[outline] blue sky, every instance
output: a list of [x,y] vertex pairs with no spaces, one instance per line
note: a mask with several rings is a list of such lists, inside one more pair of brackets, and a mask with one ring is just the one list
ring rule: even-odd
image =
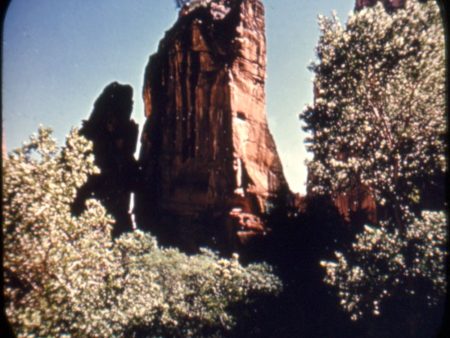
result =
[[[143,105],[141,97],[144,70],[149,56],[155,52],[159,41],[176,20],[177,11],[172,0],[12,0],[4,21],[3,52],[3,129],[8,150],[17,147],[42,124],[53,128],[55,137],[61,143],[72,126],[78,126],[91,112],[93,103],[106,85],[113,81],[131,84],[134,89],[134,105],[133,118],[142,126],[144,119]],[[287,179],[293,191],[304,192],[306,173],[304,162],[306,155],[298,113],[312,100],[312,73],[306,68],[314,56],[314,50],[319,34],[317,22],[317,14],[329,15],[333,9],[343,21],[354,6],[354,0],[265,0],[268,63],[266,87],[268,117],[270,129],[275,139]]]

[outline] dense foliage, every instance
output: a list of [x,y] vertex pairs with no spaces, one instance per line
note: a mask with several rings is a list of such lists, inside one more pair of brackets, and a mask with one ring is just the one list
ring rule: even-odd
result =
[[90,143],[73,130],[68,137],[65,147],[59,150],[48,129],[41,128],[23,147],[12,152],[4,160],[3,172],[4,182],[3,192],[4,218],[3,230],[4,240],[4,269],[6,308],[8,318],[18,336],[58,337],[68,335],[77,337],[100,336],[131,336],[139,332],[149,336],[179,336],[183,337],[209,335],[228,331],[236,322],[229,308],[235,302],[250,302],[254,294],[276,294],[282,285],[266,264],[256,264],[245,267],[240,265],[236,256],[231,259],[224,259],[207,250],[197,255],[188,256],[175,249],[159,248],[155,239],[145,232],[137,231],[123,235],[114,242],[111,236],[112,221],[101,204],[94,200],[88,200],[85,212],[78,217],[71,215],[70,208],[77,190],[96,169]]
[[306,130],[310,132],[309,149],[315,157],[308,164],[311,189],[314,194],[335,196],[360,186],[367,187],[382,212],[379,224],[366,226],[347,254],[337,253],[337,262],[323,262],[327,273],[325,282],[337,288],[343,308],[351,313],[353,319],[359,318],[366,308],[379,315],[379,301],[397,290],[414,291],[404,287],[409,277],[422,277],[431,281],[428,297],[442,296],[446,285],[444,264],[446,215],[438,210],[444,207],[443,200],[433,206],[435,212],[426,211],[424,196],[427,191],[442,190],[446,169],[446,144],[444,32],[438,6],[433,0],[423,3],[408,1],[405,8],[388,14],[379,1],[376,6],[351,14],[344,28],[335,16],[331,18],[319,17],[321,35],[317,48],[318,61],[310,67],[315,74],[315,101],[302,114]]
[[350,313],[353,320],[358,319],[366,313],[380,315],[382,301],[400,290],[408,295],[415,295],[417,286],[414,280],[419,279],[426,281],[427,292],[424,296],[428,305],[434,305],[442,299],[446,292],[446,273],[445,268],[446,248],[446,218],[444,212],[434,212],[424,211],[421,217],[415,219],[413,223],[409,225],[406,235],[402,235],[396,228],[390,232],[388,224],[383,224],[379,227],[365,226],[364,231],[356,236],[356,240],[346,258],[341,252],[336,252],[337,262],[324,261],[320,264],[326,268],[325,283],[336,287],[341,306]]

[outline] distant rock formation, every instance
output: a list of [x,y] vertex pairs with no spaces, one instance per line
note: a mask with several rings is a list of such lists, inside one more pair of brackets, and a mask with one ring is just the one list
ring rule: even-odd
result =
[[358,11],[366,7],[371,7],[375,5],[378,1],[382,2],[386,9],[389,10],[394,10],[400,8],[404,8],[406,1],[407,0],[356,0],[355,6],[355,10]]
[[[363,225],[369,223],[373,224],[377,223],[379,210],[374,198],[369,189],[362,184],[356,185],[352,188],[342,193],[336,193],[320,196],[312,191],[312,183],[315,179],[310,172],[307,179],[307,195],[304,197],[302,206],[305,211],[313,205],[316,210],[318,210],[317,204],[322,204],[322,208],[331,208],[335,210],[336,216],[340,219],[336,219],[336,223],[341,223],[346,224],[351,227],[354,231],[360,231]],[[332,213],[329,209],[327,212]]]
[[269,210],[281,191],[289,191],[272,136],[268,128],[265,109],[266,50],[264,8],[260,0],[212,1],[198,1],[181,9],[179,18],[160,43],[158,52],[151,56],[145,72],[143,93],[146,121],[141,138],[142,145],[139,160],[143,180],[135,199],[135,213],[138,226],[155,233],[163,244],[171,244],[194,250],[200,244],[228,243],[228,247],[248,242],[249,238],[265,234],[268,230],[260,217]]
[[363,185],[359,185],[353,189],[333,197],[334,203],[340,214],[344,219],[345,222],[351,223],[356,226],[359,227],[368,222],[375,224],[377,221],[377,206],[373,197],[368,188]]
[[138,134],[138,126],[134,121],[130,120],[133,103],[132,99],[133,91],[131,86],[113,82],[106,87],[96,101],[89,119],[84,121],[80,133],[93,142],[94,147],[95,163],[100,169],[102,173],[90,177],[84,186],[79,190],[78,195],[73,207],[74,213],[80,213],[84,208],[84,203],[87,198],[94,197],[102,202],[106,209],[116,220],[112,236],[119,236],[123,231],[132,231],[132,222],[129,210],[131,191],[135,189],[139,177],[137,162],[133,156],[136,149]]

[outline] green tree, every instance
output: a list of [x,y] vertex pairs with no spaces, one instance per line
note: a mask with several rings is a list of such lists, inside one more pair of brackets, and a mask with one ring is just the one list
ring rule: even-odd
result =
[[[428,203],[424,197],[427,191],[442,191],[446,168],[446,144],[444,32],[438,6],[433,0],[423,3],[408,1],[405,8],[388,14],[380,3],[373,7],[351,14],[346,25],[342,27],[337,18],[319,18],[321,34],[316,51],[319,60],[310,67],[315,74],[315,101],[300,114],[305,123],[305,130],[309,132],[308,147],[314,156],[308,165],[312,193],[323,195],[337,195],[360,185],[367,186],[381,211],[379,224],[366,226],[346,255],[338,252],[336,262],[321,262],[327,273],[325,281],[336,288],[343,307],[357,320],[366,310],[378,315],[380,300],[402,289],[413,294],[410,278],[428,279],[431,284],[429,299],[442,296],[445,289],[445,214],[438,209],[444,209],[444,201],[440,200],[433,206],[434,212],[423,210]],[[428,263],[419,264],[421,259]]]
[[145,332],[146,336],[177,336],[184,337],[225,332],[233,327],[235,319],[228,307],[236,302],[250,302],[253,294],[277,294],[282,284],[271,272],[271,268],[263,263],[241,267],[236,256],[231,259],[224,259],[207,250],[197,255],[188,256],[175,249],[161,249],[149,234],[140,231],[124,234],[114,242],[110,234],[113,221],[98,201],[88,200],[85,212],[76,218],[69,211],[78,189],[86,180],[88,176],[98,171],[94,165],[91,143],[72,130],[63,148],[59,150],[48,129],[41,128],[23,147],[10,153],[3,162],[3,200],[4,270],[6,309],[8,318],[18,336],[60,337],[65,335],[79,337],[98,336],[102,337],[132,335],[138,332]]

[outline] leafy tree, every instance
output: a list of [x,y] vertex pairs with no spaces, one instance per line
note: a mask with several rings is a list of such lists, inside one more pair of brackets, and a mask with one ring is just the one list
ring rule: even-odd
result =
[[[352,14],[343,28],[336,17],[319,19],[321,35],[317,48],[318,61],[310,66],[315,75],[315,101],[301,115],[310,134],[308,147],[315,157],[308,164],[312,192],[319,195],[336,195],[362,185],[368,188],[379,207],[381,220],[379,224],[366,226],[346,255],[337,252],[337,262],[321,262],[327,273],[325,281],[336,288],[344,309],[357,320],[367,309],[378,315],[380,300],[401,289],[414,293],[410,278],[423,278],[433,285],[427,294],[430,299],[442,296],[446,285],[444,262],[445,253],[445,231],[446,215],[438,210],[444,209],[444,200],[439,198],[432,206],[425,198],[427,191],[443,193],[446,168],[446,145],[444,33],[438,6],[433,0],[423,3],[408,1],[405,8],[388,14],[381,4]],[[435,212],[425,211],[424,207],[433,207]]]
[[96,172],[91,143],[72,130],[63,149],[58,149],[49,129],[42,128],[23,147],[10,153],[3,163],[4,247],[4,270],[6,309],[9,320],[18,336],[73,336],[77,337],[98,336],[131,336],[139,332],[149,336],[175,336],[186,337],[227,332],[236,322],[228,306],[237,302],[250,302],[254,294],[276,294],[280,289],[281,283],[271,272],[270,267],[262,263],[241,267],[236,256],[231,259],[222,259],[206,249],[198,255],[188,256],[174,249],[159,249],[155,239],[148,234],[140,231],[125,234],[113,241],[110,233],[113,221],[98,201],[88,199],[86,211],[76,218],[70,212],[70,206],[75,198],[77,189],[86,181],[88,176]]

